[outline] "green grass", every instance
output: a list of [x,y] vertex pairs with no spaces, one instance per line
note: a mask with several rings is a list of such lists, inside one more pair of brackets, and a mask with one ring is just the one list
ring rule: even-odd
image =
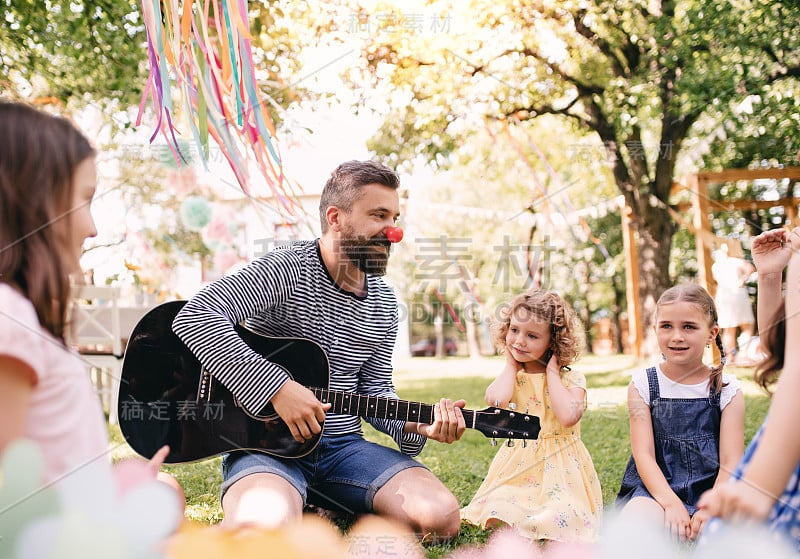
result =
[[[593,459],[602,487],[604,503],[608,506],[613,504],[630,451],[626,405],[593,407],[589,408],[581,422],[583,440]],[[497,449],[479,432],[469,429],[459,442],[451,445],[428,442],[419,459],[427,466],[453,491],[462,506],[468,503],[480,484]],[[164,467],[181,483],[187,498],[186,517],[191,520],[211,524],[220,522],[222,514],[219,502],[219,488],[221,483],[220,457],[202,462]],[[458,377],[404,380],[402,369],[397,374],[396,385],[400,398],[431,403],[443,396],[465,398],[470,409],[482,409],[484,390],[491,377]],[[581,362],[581,369],[586,371],[588,388],[624,387],[628,384],[631,361],[622,357],[590,357]],[[443,557],[457,547],[484,543],[490,533],[465,524],[457,538],[446,545],[425,545],[429,558]],[[749,442],[762,421],[769,404],[767,396],[746,396],[745,442]],[[390,445],[394,444],[389,438],[366,425],[365,432],[368,439]],[[743,382],[749,382],[753,370],[730,368]],[[124,443],[117,428],[110,428],[112,442]],[[348,523],[341,523],[340,528],[347,529]],[[117,452],[118,458],[127,452]]]

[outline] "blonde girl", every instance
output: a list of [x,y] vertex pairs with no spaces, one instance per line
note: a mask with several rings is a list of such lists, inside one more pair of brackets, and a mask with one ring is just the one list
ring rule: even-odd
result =
[[690,541],[696,538],[708,517],[707,511],[698,511],[697,503],[702,493],[727,480],[743,451],[744,399],[735,377],[722,373],[723,365],[709,366],[703,363],[704,349],[713,342],[723,352],[714,301],[705,289],[695,284],[684,284],[667,289],[658,300],[654,330],[662,357],[661,363],[634,374],[628,390],[628,401],[632,455],[623,478],[616,504],[623,506],[622,516],[634,519],[647,519],[662,525],[673,538]]

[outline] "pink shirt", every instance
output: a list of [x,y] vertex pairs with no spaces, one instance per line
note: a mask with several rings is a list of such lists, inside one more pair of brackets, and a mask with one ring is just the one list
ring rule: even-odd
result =
[[0,282],[0,354],[14,357],[28,364],[35,373],[36,379],[28,415],[25,436],[39,444],[45,463],[45,482],[51,482],[89,462],[99,460],[109,463],[107,433],[101,407],[90,380],[87,366],[76,353],[67,349],[56,339],[41,327],[33,305],[21,294],[6,284]]

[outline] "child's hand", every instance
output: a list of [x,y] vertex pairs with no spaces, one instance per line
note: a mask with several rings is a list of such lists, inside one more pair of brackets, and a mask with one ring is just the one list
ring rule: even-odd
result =
[[555,354],[552,354],[546,366],[546,373],[554,373],[558,376],[560,376],[560,372],[561,368],[559,364],[558,360]]
[[148,470],[151,474],[154,479],[156,477],[164,461],[168,455],[170,450],[169,446],[165,445],[160,448],[148,462]]
[[140,484],[150,482],[159,478],[160,474],[159,470],[165,459],[169,453],[169,447],[165,445],[158,450],[148,462],[135,458],[123,460],[117,463],[114,468],[115,476],[115,480],[119,493],[123,494],[132,488]]
[[689,537],[689,539],[693,541],[696,540],[703,528],[706,522],[710,516],[707,511],[703,509],[699,509],[691,518],[691,522],[690,526],[691,530]]
[[754,264],[759,273],[764,274],[781,272],[786,267],[791,255],[791,244],[790,235],[797,236],[797,228],[791,234],[784,229],[775,229],[761,233],[753,239],[751,253]]
[[719,517],[729,522],[740,522],[746,520],[765,521],[774,505],[776,499],[746,480],[740,480],[732,483],[725,483],[704,493],[698,502],[698,507],[704,511],[710,517]]
[[507,349],[505,363],[503,369],[495,380],[486,389],[484,398],[488,405],[498,407],[507,407],[513,395],[516,373],[520,365],[511,355]]
[[668,535],[676,540],[685,541],[689,538],[691,531],[691,520],[685,507],[679,500],[665,507],[664,515],[665,525]]

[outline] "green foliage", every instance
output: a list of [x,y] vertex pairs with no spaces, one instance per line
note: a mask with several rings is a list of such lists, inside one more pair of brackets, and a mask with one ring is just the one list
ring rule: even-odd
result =
[[686,280],[690,280],[697,277],[698,269],[696,251],[696,242],[694,234],[686,228],[681,227],[676,232],[673,238],[671,253],[669,275],[674,278],[680,278]]
[[[631,223],[639,238],[641,291],[646,330],[656,296],[674,280],[665,273],[669,268],[672,237],[677,229],[666,209],[676,174],[696,171],[692,164],[745,165],[762,158],[780,164],[792,163],[798,150],[797,90],[800,73],[800,37],[792,30],[800,15],[798,6],[766,0],[731,2],[724,0],[678,0],[650,3],[634,0],[597,0],[593,2],[522,2],[474,0],[459,6],[459,34],[450,36],[376,36],[366,48],[365,73],[384,87],[388,81],[396,98],[371,146],[392,163],[422,159],[439,166],[455,165],[459,148],[481,132],[486,121],[505,120],[514,128],[549,115],[559,115],[585,134],[598,148],[590,155],[610,172],[617,188],[632,209]],[[556,167],[562,175],[586,163],[575,156]],[[750,95],[758,95],[751,113],[738,109]],[[733,133],[748,138],[732,145],[727,140]],[[557,133],[544,136],[557,143]],[[686,148],[699,150],[689,157]]]
[[[25,98],[53,97],[63,104],[75,101],[79,104],[89,102],[114,105],[108,102],[115,100],[123,107],[139,104],[149,71],[147,38],[141,10],[141,3],[135,0],[94,1],[82,0],[0,0],[0,10],[5,22],[0,28],[0,66],[3,78],[2,89],[8,89]],[[253,3],[247,16],[252,30],[253,61],[258,74],[258,85],[270,101],[270,112],[277,123],[282,113],[273,108],[284,109],[293,103],[313,96],[311,91],[302,87],[294,77],[301,68],[301,60],[297,53],[303,45],[311,43],[330,23],[307,4],[280,0]]]
[[88,95],[95,99],[119,99],[127,103],[136,103],[145,85],[147,49],[145,33],[139,3],[134,0],[119,0],[100,2],[91,2],[84,0],[29,0],[17,1],[5,0],[0,6],[5,23],[0,27],[0,61],[7,88],[16,88],[24,84],[31,88],[32,97],[52,96],[63,102]]
[[270,114],[277,126],[283,121],[283,110],[297,102],[307,102],[316,98],[318,94],[305,86],[299,74],[303,69],[303,60],[299,53],[306,45],[315,44],[324,32],[329,31],[331,23],[326,18],[326,14],[315,9],[314,3],[286,0],[272,0],[268,1],[249,2],[248,19],[253,37],[253,64],[259,75],[257,79],[262,93],[268,100]]

